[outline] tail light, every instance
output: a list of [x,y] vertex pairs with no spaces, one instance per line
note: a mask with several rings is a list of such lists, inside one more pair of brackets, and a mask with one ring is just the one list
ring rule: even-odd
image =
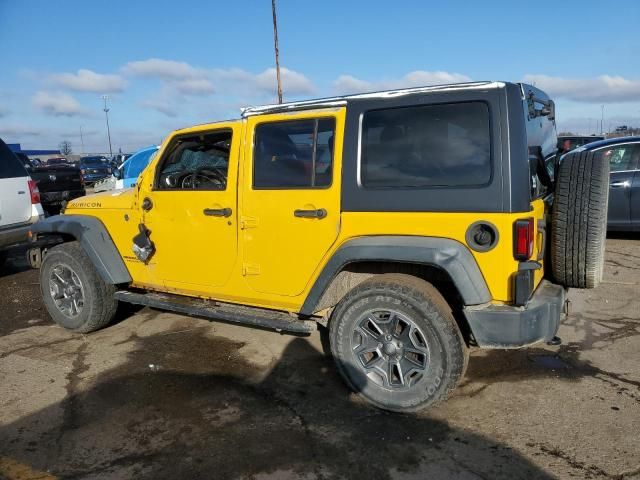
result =
[[517,220],[514,224],[514,259],[521,261],[526,261],[533,255],[534,235],[534,219],[531,218]]
[[28,182],[29,192],[30,190],[31,202],[33,204],[38,204],[41,202],[40,193],[37,184],[34,180],[30,179]]

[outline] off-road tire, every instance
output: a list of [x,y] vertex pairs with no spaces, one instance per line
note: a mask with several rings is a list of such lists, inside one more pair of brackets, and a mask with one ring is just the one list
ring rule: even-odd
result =
[[[114,298],[115,286],[107,283],[103,280],[78,242],[74,241],[55,246],[49,250],[43,260],[40,270],[40,285],[44,303],[52,319],[61,326],[74,332],[87,333],[100,329],[110,323],[115,315],[118,303]],[[83,289],[84,304],[81,312],[74,318],[69,317],[59,310],[54,301],[49,289],[50,276],[53,269],[59,265],[67,265],[76,273],[82,283]]]
[[[414,276],[403,274],[383,274],[368,279],[349,292],[339,303],[332,314],[329,325],[331,350],[339,372],[352,390],[377,407],[396,412],[407,412],[420,410],[446,399],[464,375],[468,360],[468,350],[448,304],[438,290],[431,284]],[[359,324],[373,312],[383,310],[395,311],[415,324],[423,337],[429,352],[425,371],[415,383],[408,382],[405,389],[395,389],[371,378],[355,351],[353,339]],[[381,353],[385,349],[377,348]]]
[[8,258],[8,253],[10,253],[6,250],[2,251],[0,251],[0,268],[2,268],[5,264]]
[[607,224],[607,215],[609,191],[609,163],[604,159],[595,157],[590,150],[566,154],[560,165],[557,177],[552,212],[551,239],[551,262],[553,276],[558,283],[570,288],[594,288],[602,281]]

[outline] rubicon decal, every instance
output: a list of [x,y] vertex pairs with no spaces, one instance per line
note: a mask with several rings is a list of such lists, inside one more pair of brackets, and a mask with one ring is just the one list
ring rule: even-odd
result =
[[99,202],[74,202],[69,205],[72,208],[101,208],[101,203]]

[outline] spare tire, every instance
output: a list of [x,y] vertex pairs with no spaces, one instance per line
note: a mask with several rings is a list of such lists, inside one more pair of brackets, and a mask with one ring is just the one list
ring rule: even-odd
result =
[[552,214],[551,237],[551,259],[553,276],[558,283],[571,288],[595,288],[602,280],[606,234],[609,190],[609,162],[601,157],[596,157],[591,150],[566,154],[562,159],[557,174]]

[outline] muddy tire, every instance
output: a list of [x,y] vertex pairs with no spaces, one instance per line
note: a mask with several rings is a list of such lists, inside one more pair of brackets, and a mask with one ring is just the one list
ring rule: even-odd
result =
[[609,164],[606,160],[594,157],[593,152],[584,151],[567,154],[561,162],[557,177],[552,214],[551,237],[551,260],[553,276],[558,283],[570,288],[595,288],[602,280],[606,234],[609,187]]
[[433,285],[416,277],[403,274],[385,274],[376,276],[358,285],[343,298],[333,312],[330,322],[331,350],[339,371],[351,389],[373,404],[383,409],[399,412],[417,411],[447,398],[464,374],[468,359],[467,348],[447,302]]
[[40,271],[40,283],[43,300],[50,315],[55,322],[66,329],[81,333],[88,333],[104,327],[114,318],[118,303],[113,297],[115,290],[115,286],[104,282],[94,267],[92,263],[78,242],[69,242],[57,246],[49,250],[43,261]]

